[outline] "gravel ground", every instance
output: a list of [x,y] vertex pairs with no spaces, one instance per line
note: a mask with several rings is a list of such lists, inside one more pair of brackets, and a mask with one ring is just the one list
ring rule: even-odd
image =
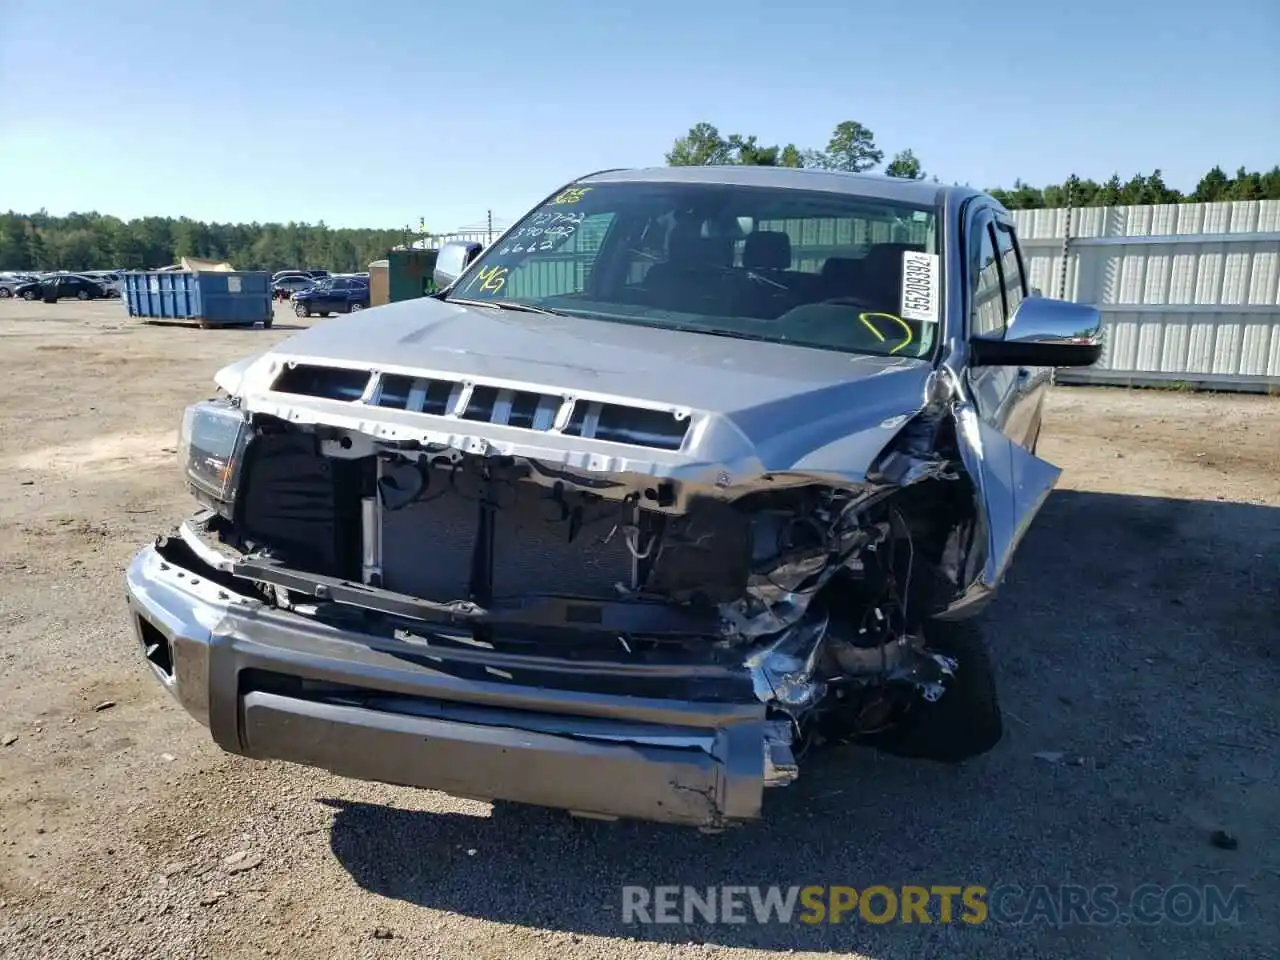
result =
[[[215,368],[288,335],[286,312],[274,331],[210,331],[137,325],[115,303],[42,305],[0,301],[0,843],[0,957],[507,957],[511,958],[855,956],[860,957],[1272,957],[1280,936],[1277,644],[1280,622],[1280,400],[1265,398],[1059,387],[1052,397],[1040,450],[1066,472],[1024,545],[1003,595],[986,618],[1007,712],[1007,737],[992,754],[956,769],[901,762],[854,749],[826,755],[792,787],[771,793],[766,823],[714,836],[651,825],[602,823],[339,779],[313,770],[223,756],[145,673],[125,623],[121,572],[131,553],[191,507],[172,462],[180,408],[211,392]],[[914,924],[624,926],[619,920],[622,884],[986,884],[1244,885],[1248,898],[1239,923],[1213,926]],[[1214,847],[1213,830],[1232,833],[1237,849]]]

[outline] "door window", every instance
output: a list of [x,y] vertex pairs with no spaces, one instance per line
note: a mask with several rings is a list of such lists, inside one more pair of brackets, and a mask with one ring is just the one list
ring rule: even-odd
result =
[[986,220],[976,234],[977,248],[971,260],[974,280],[971,284],[972,303],[970,321],[971,333],[976,336],[984,336],[998,339],[1003,336],[1006,324],[1002,291],[1002,284],[993,225]]
[[1001,280],[1004,296],[1006,322],[1011,319],[1017,307],[1026,296],[1026,282],[1019,249],[1012,229],[1004,224],[995,225],[995,236],[999,257]]

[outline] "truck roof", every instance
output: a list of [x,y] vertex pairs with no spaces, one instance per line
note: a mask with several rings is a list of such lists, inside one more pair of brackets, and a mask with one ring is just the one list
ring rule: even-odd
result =
[[824,191],[920,205],[939,205],[985,194],[974,188],[878,175],[812,169],[745,165],[671,166],[606,170],[586,176],[575,182],[654,182],[719,184]]

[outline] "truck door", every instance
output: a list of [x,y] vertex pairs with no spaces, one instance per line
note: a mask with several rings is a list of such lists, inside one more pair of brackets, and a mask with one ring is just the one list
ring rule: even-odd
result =
[[[1033,450],[1038,436],[1042,407],[1052,376],[1052,368],[1022,366],[1015,369],[1015,396],[1011,404],[1006,431],[1011,438],[1029,450]],[[1010,322],[1015,322],[1017,308],[1028,295],[1029,287],[1013,221],[1006,218],[997,218],[993,226],[1006,314]]]
[[[981,604],[1001,582],[1015,549],[1061,474],[1059,469],[1028,452],[1027,384],[1036,380],[1032,371],[1010,365],[968,366],[964,373],[966,397],[956,406],[957,437],[966,469],[975,482],[978,509],[983,521],[983,554],[980,565],[973,567],[962,598],[952,604],[946,615],[963,616],[967,608]],[[967,338],[1004,338],[1012,315],[1000,253],[999,217],[990,207],[982,206],[968,213],[963,234],[963,258],[966,269]],[[1020,271],[1015,283],[1023,284]]]

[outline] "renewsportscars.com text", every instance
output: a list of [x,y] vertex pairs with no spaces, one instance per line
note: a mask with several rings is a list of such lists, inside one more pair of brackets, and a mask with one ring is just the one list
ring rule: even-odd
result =
[[730,924],[830,924],[850,922],[919,924],[1082,925],[1189,925],[1239,922],[1244,899],[1243,887],[1143,884],[1126,893],[1115,885],[1000,885],[992,887],[973,885],[873,885],[860,888],[840,885],[691,887],[687,886],[622,887],[622,923],[633,924],[725,923]]

